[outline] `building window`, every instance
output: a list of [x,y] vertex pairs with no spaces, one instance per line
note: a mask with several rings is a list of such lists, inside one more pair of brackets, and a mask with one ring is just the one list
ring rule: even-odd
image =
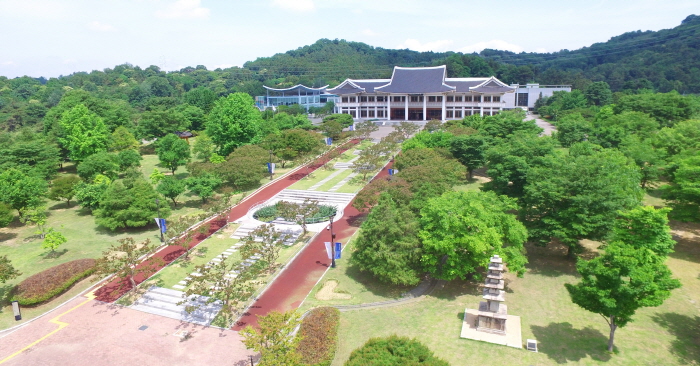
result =
[[462,111],[460,110],[455,110],[454,113],[454,117],[457,118],[462,118]]
[[419,96],[411,96],[410,99],[411,102],[419,102]]
[[499,102],[501,101],[501,97],[499,96],[494,96],[493,98],[493,102]]
[[386,101],[384,96],[377,96],[376,99],[377,102],[384,102]]
[[472,96],[465,96],[465,102],[472,102]]
[[353,118],[356,118],[356,111],[354,110],[350,110],[349,113]]
[[491,102],[491,96],[484,96],[484,102]]
[[462,96],[455,96],[454,99],[455,102],[462,102]]
[[436,96],[428,96],[428,102],[436,102]]
[[360,98],[360,102],[367,102],[367,97],[365,96],[361,96]]
[[347,103],[348,101],[348,97],[342,97],[342,101],[343,103]]
[[453,102],[454,101],[454,97],[452,96],[447,96],[447,100],[445,101],[449,102]]
[[443,97],[442,96],[438,96],[436,97],[437,101],[438,102],[442,102],[443,98],[442,100]]
[[382,118],[384,118],[384,110],[382,109],[383,110],[378,110],[377,113],[377,117]]
[[375,101],[375,97],[373,96],[368,96],[367,99],[369,102],[373,102]]
[[367,110],[365,109],[361,109],[360,112],[360,117],[362,118],[366,118],[367,116]]
[[474,102],[481,102],[481,96],[474,96]]
[[356,101],[356,97],[350,97],[350,103],[355,103]]
[[368,111],[368,115],[370,118],[374,118],[375,116],[375,112],[373,109]]
[[446,110],[446,118],[453,118],[454,112],[453,110]]

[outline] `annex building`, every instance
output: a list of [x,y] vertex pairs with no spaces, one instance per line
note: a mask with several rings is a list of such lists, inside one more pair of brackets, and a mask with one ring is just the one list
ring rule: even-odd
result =
[[309,107],[322,107],[329,101],[337,102],[337,96],[326,92],[328,85],[318,88],[313,88],[299,84],[289,88],[275,88],[263,86],[266,90],[266,96],[255,96],[255,103],[258,108],[262,110],[269,108],[274,109],[281,105],[290,106],[288,105],[298,104],[304,107],[308,112]]
[[395,67],[391,79],[373,79],[361,80],[347,79],[334,88],[327,89],[327,93],[337,95],[336,113],[346,113],[357,119],[376,119],[413,121],[461,119],[472,114],[493,115],[506,108],[504,95],[515,93],[516,87],[509,86],[494,77],[466,78],[446,78],[446,65],[434,67],[419,67],[415,68]]

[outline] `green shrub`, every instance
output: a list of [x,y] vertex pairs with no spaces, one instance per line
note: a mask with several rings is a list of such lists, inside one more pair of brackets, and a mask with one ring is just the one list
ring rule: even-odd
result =
[[[317,213],[311,217],[306,217],[306,223],[308,224],[315,223],[327,220],[329,216],[333,215],[337,212],[337,208],[335,206],[319,205]],[[269,206],[266,206],[256,211],[252,216],[256,219],[265,222],[269,222],[279,217],[278,212],[278,208],[277,204]],[[287,218],[288,220],[292,220],[294,218]]]
[[61,294],[67,290],[78,281],[88,276],[94,271],[95,263],[95,259],[80,259],[61,264],[41,272],[29,277],[23,281],[17,286],[14,298],[21,305],[25,306],[38,304],[51,299]]
[[398,365],[418,365],[441,366],[450,366],[447,362],[434,356],[432,351],[417,340],[393,335],[393,336],[382,338],[372,338],[366,342],[363,346],[353,351],[344,366]]
[[340,313],[338,309],[330,307],[322,307],[311,310],[309,314],[303,320],[300,329],[300,334],[302,337],[297,349],[302,356],[302,360],[305,365],[320,366],[329,366],[334,359],[336,350],[337,334]]

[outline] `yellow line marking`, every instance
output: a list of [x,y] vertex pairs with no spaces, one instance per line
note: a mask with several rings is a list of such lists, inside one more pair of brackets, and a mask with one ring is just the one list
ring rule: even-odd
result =
[[87,299],[81,303],[50,320],[49,323],[53,323],[58,325],[59,327],[18,351],[14,353],[2,360],[0,360],[0,365],[6,362],[30,348],[56,333],[70,324],[59,321],[62,316],[69,313],[78,308],[91,301],[95,298],[94,291],[86,295]]

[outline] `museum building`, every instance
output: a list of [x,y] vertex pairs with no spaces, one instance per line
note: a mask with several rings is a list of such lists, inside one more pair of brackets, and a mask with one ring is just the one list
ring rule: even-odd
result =
[[516,92],[517,87],[510,86],[493,77],[446,78],[446,65],[434,67],[394,67],[391,79],[369,79],[361,80],[347,79],[337,86],[326,90],[327,93],[337,95],[336,104],[336,113],[347,113],[358,119],[378,119],[410,121],[461,119],[465,116],[476,114],[485,116],[497,114],[506,107],[504,94]]

